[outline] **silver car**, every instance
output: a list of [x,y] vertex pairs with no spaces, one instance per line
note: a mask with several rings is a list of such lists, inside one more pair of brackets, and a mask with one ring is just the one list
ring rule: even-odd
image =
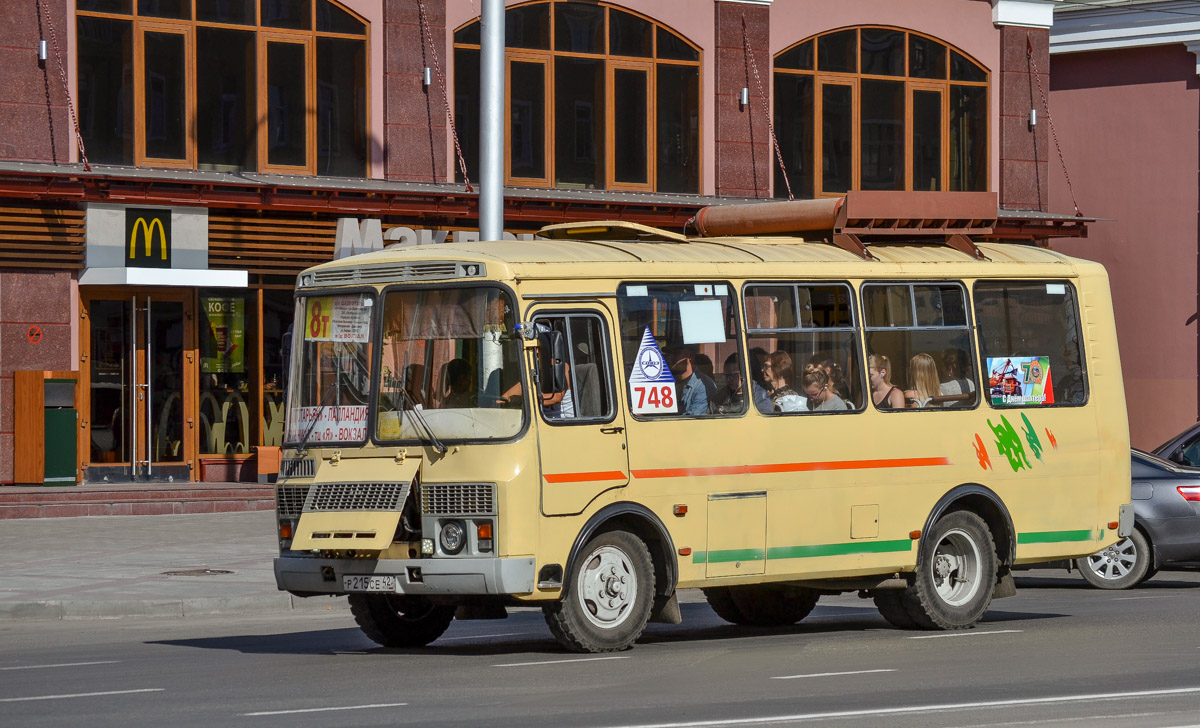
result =
[[[1099,552],[1076,560],[1075,565],[1087,581],[1094,586],[1107,589],[1123,589],[1132,587],[1151,577],[1162,567],[1173,563],[1200,561],[1200,468],[1136,450],[1131,450],[1132,498],[1135,514],[1135,530],[1130,536]],[[1192,447],[1174,448],[1174,453],[1200,451],[1200,446]]]

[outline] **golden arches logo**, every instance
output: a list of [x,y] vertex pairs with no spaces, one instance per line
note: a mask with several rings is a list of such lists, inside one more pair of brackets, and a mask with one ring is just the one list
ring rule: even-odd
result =
[[132,227],[129,243],[129,259],[136,259],[136,248],[140,230],[144,245],[144,257],[149,258],[153,248],[154,232],[157,231],[162,260],[167,260],[168,250],[168,243],[166,233],[162,221],[156,217],[149,222],[143,217],[138,217]]

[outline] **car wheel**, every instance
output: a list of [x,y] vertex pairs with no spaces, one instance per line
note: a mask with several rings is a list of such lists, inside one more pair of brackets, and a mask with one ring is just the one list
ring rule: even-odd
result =
[[1150,575],[1151,550],[1149,542],[1141,532],[1135,528],[1130,536],[1098,552],[1076,560],[1076,565],[1084,579],[1090,584],[1098,588],[1118,590],[1133,587]]
[[545,605],[543,611],[548,625],[558,642],[570,651],[591,653],[618,651],[629,648],[641,635],[650,616],[655,592],[655,578],[652,560],[646,545],[636,536],[623,531],[610,531],[600,534],[587,543],[570,571],[567,592],[561,600]]
[[418,647],[427,645],[442,635],[453,620],[456,608],[452,605],[437,605],[423,597],[385,594],[349,594],[348,600],[351,611],[358,625],[367,636],[378,644],[391,648]]
[[907,612],[918,627],[926,629],[962,629],[974,626],[986,611],[991,601],[995,583],[997,558],[990,530],[981,517],[969,511],[955,511],[938,520],[923,538],[913,585],[903,591],[901,597]]
[[892,589],[876,590],[873,595],[873,601],[880,613],[888,623],[897,628],[908,630],[918,629],[919,625],[909,614],[905,606],[901,590]]
[[792,625],[804,619],[814,608],[819,598],[819,593],[813,589],[786,584],[760,584],[730,587],[731,597],[738,610],[746,619],[745,623],[754,626],[775,627]]

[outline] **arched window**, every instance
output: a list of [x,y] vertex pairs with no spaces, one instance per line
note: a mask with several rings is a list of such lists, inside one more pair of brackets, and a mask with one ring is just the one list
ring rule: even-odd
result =
[[[506,12],[506,183],[511,185],[598,189],[631,189],[699,193],[699,49],[661,24],[611,5],[551,0],[510,7]],[[478,175],[480,27],[478,19],[458,29],[454,34],[456,118],[469,174]]]
[[[832,31],[802,41],[775,56],[773,119],[793,192],[799,199],[843,193],[850,190],[927,190],[982,191],[988,187],[988,73],[981,65],[939,40],[895,28],[866,26]],[[786,197],[787,190],[780,170],[775,171],[775,197]]]
[[89,160],[99,163],[225,171],[241,170],[362,177],[367,175],[367,25],[362,19],[329,0],[76,0],[79,121]]

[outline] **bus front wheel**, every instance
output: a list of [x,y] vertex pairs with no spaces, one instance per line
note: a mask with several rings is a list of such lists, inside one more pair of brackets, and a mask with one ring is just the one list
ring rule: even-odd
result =
[[595,536],[582,549],[568,576],[567,589],[562,599],[544,606],[543,610],[548,626],[561,645],[572,651],[592,653],[619,651],[629,648],[642,635],[651,612],[655,590],[655,576],[650,554],[646,546],[638,537],[623,531],[608,531]]
[[990,605],[996,577],[997,562],[993,538],[985,520],[970,511],[955,511],[938,520],[923,538],[913,585],[904,591],[901,598],[909,615],[918,627],[926,629],[963,629],[975,625]]
[[447,630],[454,617],[455,609],[454,605],[437,605],[422,597],[386,594],[349,594],[348,602],[356,622],[368,637],[382,646],[396,648],[425,646],[437,639]]

